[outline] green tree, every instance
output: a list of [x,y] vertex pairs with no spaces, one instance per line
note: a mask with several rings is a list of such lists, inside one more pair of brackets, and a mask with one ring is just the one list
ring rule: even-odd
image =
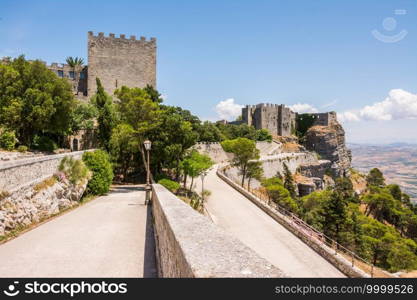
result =
[[93,152],[84,152],[82,159],[86,165],[92,173],[92,177],[88,183],[87,188],[87,192],[98,195],[104,194],[108,192],[113,179],[113,172],[112,167],[109,156],[105,151],[101,150],[97,150]]
[[295,199],[297,195],[296,194],[296,190],[293,177],[291,172],[288,167],[286,163],[283,163],[284,173],[284,187],[289,191],[292,198]]
[[199,176],[206,171],[213,165],[213,161],[211,160],[209,156],[199,153],[195,150],[192,150],[188,157],[186,157],[182,163],[182,167],[184,175],[184,188],[186,188],[186,183],[188,175],[191,177],[190,190],[192,190],[193,186],[194,178]]
[[261,180],[263,176],[263,170],[262,163],[259,161],[250,161],[247,166],[247,172],[246,176],[248,180],[248,188],[250,188],[251,180],[254,179],[261,181]]
[[212,123],[208,121],[205,121],[199,128],[198,132],[199,134],[199,141],[204,142],[220,142],[225,139],[222,133],[218,128],[217,126]]
[[246,138],[236,138],[238,139],[222,141],[221,145],[226,152],[229,152],[234,154],[232,162],[233,166],[238,168],[242,177],[241,185],[243,186],[247,173],[247,168],[250,161],[259,159],[259,151],[256,147],[255,142]]
[[152,86],[148,84],[144,89],[144,90],[149,96],[152,101],[156,103],[162,103],[163,101],[163,99],[160,93]]
[[377,168],[372,168],[368,174],[366,179],[368,188],[375,187],[383,187],[385,184],[385,180],[383,175],[381,171]]
[[113,128],[116,126],[116,113],[114,108],[113,103],[112,97],[107,94],[104,89],[99,78],[96,78],[96,82],[97,88],[96,94],[91,98],[91,102],[94,104],[97,109],[98,115],[97,119],[98,125],[98,138],[101,146],[108,150],[109,150],[109,144]]
[[72,68],[72,71],[74,75],[74,87],[73,87],[76,92],[77,96],[78,95],[79,85],[79,75],[82,69],[84,64],[84,60],[83,59],[78,57],[74,57],[70,56],[71,57],[67,57],[66,60],[67,64]]
[[193,125],[185,115],[175,107],[164,106],[159,117],[159,126],[151,131],[149,135],[150,139],[154,141],[153,154],[153,160],[156,165],[158,170],[165,168],[174,170],[175,174],[175,179],[178,181],[181,174],[181,162],[185,157],[189,148],[195,144],[198,138],[198,133],[193,129]]
[[117,173],[122,175],[123,181],[126,181],[129,175],[129,171],[133,169],[138,166],[139,159],[138,155],[140,146],[137,138],[135,138],[135,131],[131,125],[123,123],[124,124],[120,124],[113,129],[109,145],[110,147],[110,152],[115,169]]
[[98,115],[97,109],[94,105],[80,101],[76,101],[76,105],[71,118],[71,131],[74,132],[81,130],[90,129],[94,129],[95,125],[95,121]]
[[16,132],[17,137],[21,144],[30,145],[35,135],[49,135],[54,137],[58,141],[63,142],[63,137],[70,132],[71,120],[72,112],[75,107],[74,97],[70,86],[66,79],[60,78],[46,67],[41,61],[30,62],[25,60],[23,55],[6,64],[0,62],[0,125]]

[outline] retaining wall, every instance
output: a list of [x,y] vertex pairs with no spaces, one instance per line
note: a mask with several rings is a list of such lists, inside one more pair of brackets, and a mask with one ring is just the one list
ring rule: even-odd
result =
[[252,277],[256,278],[275,277],[286,277],[283,272],[275,267],[239,241],[215,225],[207,218],[197,212],[162,186],[158,184],[152,184],[152,204],[158,271],[160,277],[214,278],[219,277]]
[[93,150],[71,152],[54,155],[47,155],[40,157],[36,157],[28,159],[23,159],[0,164],[0,191],[5,191],[12,193],[27,186],[32,185],[45,179],[53,175],[56,171],[62,158],[66,156],[71,156],[75,158],[81,158],[82,154],[87,151],[95,151]]

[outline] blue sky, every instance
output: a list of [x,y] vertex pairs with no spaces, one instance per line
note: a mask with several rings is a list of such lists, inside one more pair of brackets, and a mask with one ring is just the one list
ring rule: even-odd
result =
[[[417,0],[364,0],[336,1],[332,0],[212,1],[88,1],[36,1],[0,0],[0,56],[15,56],[23,52],[30,59],[40,58],[49,62],[64,62],[67,56],[79,56],[87,58],[86,39],[89,31],[152,37],[157,37],[158,53],[158,88],[166,97],[166,103],[189,109],[203,119],[215,120],[222,116],[233,118],[241,105],[263,102],[282,103],[304,110],[320,111],[335,110],[340,114],[350,142],[417,142]],[[377,29],[382,37],[389,39],[407,31],[398,42],[388,43],[377,39],[372,32]]]

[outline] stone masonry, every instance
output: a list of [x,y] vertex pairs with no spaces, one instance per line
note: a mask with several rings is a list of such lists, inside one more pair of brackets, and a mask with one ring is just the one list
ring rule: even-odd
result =
[[53,63],[49,65],[44,62],[45,65],[58,76],[62,78],[66,78],[70,83],[77,98],[85,100],[95,94],[96,90],[96,78],[100,79],[106,91],[112,96],[116,89],[123,86],[132,87],[138,87],[142,88],[148,85],[156,87],[156,39],[151,37],[149,41],[144,37],[137,39],[133,35],[128,38],[122,33],[118,38],[111,32],[107,37],[101,32],[95,35],[90,31],[88,34],[88,65],[72,68],[67,64]]
[[96,78],[99,77],[106,91],[112,96],[116,89],[123,86],[132,87],[138,87],[142,88],[149,84],[156,88],[156,39],[152,37],[149,41],[142,37],[137,40],[135,36],[131,36],[128,40],[123,33],[117,38],[111,33],[107,36],[100,32],[96,37],[91,30],[88,34],[88,94],[93,95],[96,90]]

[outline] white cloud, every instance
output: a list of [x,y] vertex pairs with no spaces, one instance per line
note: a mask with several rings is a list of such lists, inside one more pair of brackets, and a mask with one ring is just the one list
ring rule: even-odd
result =
[[336,99],[332,101],[330,101],[330,102],[323,105],[322,104],[321,108],[325,109],[323,108],[328,108],[333,106],[338,103],[338,100]]
[[219,118],[231,121],[235,120],[237,117],[241,115],[241,110],[242,112],[243,105],[237,104],[233,98],[230,98],[223,101],[221,101],[216,105],[215,110]]
[[303,103],[297,103],[288,107],[294,112],[303,113],[316,113],[319,111],[315,107],[309,104]]
[[417,94],[413,94],[401,89],[392,89],[389,93],[388,97],[384,100],[380,102],[377,102],[371,105],[367,105],[356,111],[348,111],[340,113],[338,115],[339,120],[343,122],[366,120],[373,121],[383,121],[407,119],[417,119]]
[[351,111],[347,111],[342,113],[337,113],[337,117],[339,121],[344,122],[353,122],[358,121],[360,120],[356,113],[350,112]]

